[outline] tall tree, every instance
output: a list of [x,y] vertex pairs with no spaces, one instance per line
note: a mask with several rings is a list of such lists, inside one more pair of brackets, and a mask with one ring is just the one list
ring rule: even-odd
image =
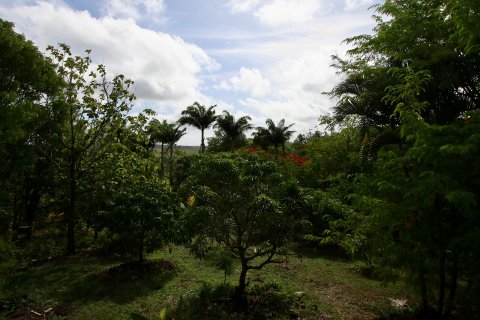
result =
[[103,65],[99,65],[95,71],[91,71],[91,59],[87,50],[87,57],[73,56],[68,45],[60,44],[59,48],[49,47],[50,52],[58,74],[63,78],[65,85],[62,92],[54,101],[54,116],[57,121],[56,134],[51,147],[54,151],[53,162],[58,168],[65,186],[65,198],[64,209],[67,228],[67,253],[71,254],[76,252],[75,231],[79,198],[88,192],[88,187],[84,184],[95,172],[96,163],[109,160],[114,152],[115,144],[119,141],[118,132],[124,128],[127,121],[125,115],[130,109],[135,96],[128,91],[133,82],[122,75],[115,76],[112,80],[108,80],[106,70]]
[[12,215],[12,221],[8,221],[8,225],[15,231],[20,223],[26,224],[29,236],[31,231],[37,209],[51,175],[51,170],[42,154],[42,142],[48,139],[51,134],[52,123],[48,113],[51,98],[60,90],[61,80],[56,74],[54,67],[40,52],[35,46],[22,35],[15,33],[12,23],[0,19],[0,164],[0,190],[0,207],[2,211]]
[[173,124],[171,124],[170,129],[167,133],[166,138],[166,140],[168,144],[168,148],[170,153],[169,156],[169,178],[170,184],[172,184],[174,167],[173,169],[173,157],[174,147],[177,142],[186,134],[186,129],[181,129],[180,126],[176,126]]
[[248,116],[243,116],[236,120],[234,116],[227,111],[223,111],[222,115],[218,117],[214,127],[216,127],[222,131],[225,137],[227,137],[230,141],[231,151],[234,151],[236,141],[247,131],[253,128],[249,121],[252,119]]
[[237,307],[244,308],[246,300],[245,291],[247,284],[246,277],[248,270],[258,270],[275,261],[275,257],[281,247],[298,232],[302,219],[304,201],[300,190],[286,179],[278,169],[275,162],[260,160],[256,154],[245,158],[235,154],[220,153],[201,155],[194,160],[189,171],[190,175],[181,185],[178,192],[186,202],[185,222],[190,235],[194,238],[193,251],[200,256],[214,244],[222,247],[234,254],[241,264],[241,269],[236,294]]
[[344,41],[354,46],[348,53],[346,60],[334,56],[334,67],[346,77],[327,94],[338,100],[333,109],[334,118],[337,122],[344,121],[348,115],[355,115],[359,120],[358,125],[362,130],[363,145],[361,155],[364,160],[364,165],[370,166],[377,150],[384,144],[395,144],[402,149],[405,141],[401,139],[399,114],[395,111],[396,103],[405,101],[394,101],[388,100],[386,88],[394,88],[401,83],[405,77],[414,77],[419,71],[429,75],[429,79],[417,93],[419,100],[425,102],[418,115],[431,124],[449,124],[465,112],[478,108],[480,101],[480,66],[478,34],[475,30],[480,15],[478,1],[438,0],[433,1],[421,0],[390,0],[374,6],[376,14],[374,18],[377,23],[372,34],[355,36]]
[[212,110],[217,106],[215,105],[211,106],[207,109],[205,106],[201,105],[196,101],[192,106],[188,106],[186,110],[182,111],[182,115],[178,121],[182,125],[190,125],[195,127],[201,130],[201,153],[205,153],[204,133],[205,129],[207,129],[216,121],[215,110]]
[[[478,311],[478,300],[474,302],[480,291],[480,285],[476,268],[480,250],[478,240],[480,220],[478,215],[479,183],[480,168],[477,160],[480,154],[478,131],[480,121],[477,112],[469,113],[471,120],[457,122],[447,125],[418,125],[413,147],[404,152],[382,149],[371,174],[357,177],[357,194],[350,195],[354,206],[360,213],[354,213],[348,218],[354,231],[345,232],[350,242],[364,243],[366,251],[377,271],[391,273],[400,270],[410,275],[409,283],[420,293],[422,311],[435,310],[429,318],[449,319],[457,304],[461,304],[465,308],[466,318]],[[459,294],[464,298],[458,299]]]
[[456,28],[456,35],[459,37],[459,41],[463,49],[468,53],[476,53],[480,52],[480,36],[478,32],[480,29],[480,3],[475,0],[448,0],[448,10],[451,15],[452,20]]
[[160,177],[164,178],[164,170],[165,166],[164,159],[164,145],[169,143],[169,139],[174,125],[168,123],[165,119],[161,122],[157,119],[152,119],[148,125],[147,132],[149,135],[150,142],[153,148],[156,143],[160,142],[161,146],[160,161]]
[[[375,6],[376,14],[375,19],[377,23],[373,35],[361,35],[347,39],[346,42],[355,46],[349,52],[350,60],[343,61],[339,71],[352,70],[356,68],[357,72],[346,72],[347,77],[353,82],[356,78],[365,79],[372,83],[361,89],[361,93],[354,96],[366,97],[370,94],[377,97],[383,88],[375,85],[376,81],[370,70],[382,70],[379,75],[386,75],[386,85],[394,85],[400,81],[391,70],[405,70],[409,68],[418,71],[428,71],[432,78],[419,94],[419,99],[428,103],[420,114],[428,123],[446,124],[450,123],[463,112],[477,108],[480,102],[479,80],[480,68],[480,57],[472,48],[476,48],[474,42],[477,37],[471,30],[471,26],[476,24],[475,18],[479,14],[474,11],[479,8],[474,2],[439,0],[389,0],[380,5]],[[461,22],[466,13],[473,23]],[[340,99],[348,99],[349,92],[340,93]],[[377,104],[383,104],[376,98]],[[460,36],[451,36],[456,33]]]
[[285,142],[287,142],[295,131],[289,129],[295,124],[291,124],[287,126],[285,124],[285,119],[280,120],[277,125],[270,119],[266,120],[267,127],[257,127],[257,132],[253,134],[257,140],[263,141],[274,146],[275,154],[275,159],[279,158],[278,157],[278,147],[281,146],[282,150],[282,155],[285,156]]
[[334,58],[334,67],[346,77],[332,88],[333,89],[325,94],[336,100],[333,110],[333,119],[335,123],[341,123],[349,117],[354,116],[358,119],[358,126],[365,132],[369,128],[374,127],[378,128],[388,126],[394,127],[398,125],[398,119],[392,116],[394,107],[383,99],[386,87],[395,84],[395,78],[388,72],[388,68],[383,65],[379,66],[370,66],[367,61],[362,60],[350,63],[336,56]]
[[[456,292],[466,291],[465,297],[478,296],[480,285],[472,264],[478,257],[478,242],[471,240],[478,235],[478,215],[472,214],[478,208],[478,162],[478,111],[479,99],[479,56],[475,52],[476,35],[466,36],[461,42],[462,31],[469,33],[469,28],[463,29],[457,18],[466,12],[468,17],[475,17],[477,5],[469,1],[388,0],[376,7],[378,24],[373,35],[364,35],[348,39],[356,47],[349,52],[353,62],[346,62],[349,67],[356,64],[383,69],[390,77],[391,84],[385,87],[382,102],[388,102],[394,109],[393,114],[398,120],[400,136],[407,145],[402,148],[383,147],[380,151],[371,173],[357,176],[358,195],[350,194],[349,200],[359,212],[350,212],[346,220],[354,231],[346,229],[343,221],[336,221],[350,243],[363,243],[372,263],[387,271],[407,270],[411,280],[420,294],[424,311],[434,309],[435,314],[428,317],[449,319],[456,304]],[[361,93],[378,92],[378,87],[369,85],[362,88]],[[469,284],[461,287],[459,279]],[[360,69],[358,75],[369,75]],[[477,301],[470,309],[478,309]],[[451,11],[452,4],[459,12]]]

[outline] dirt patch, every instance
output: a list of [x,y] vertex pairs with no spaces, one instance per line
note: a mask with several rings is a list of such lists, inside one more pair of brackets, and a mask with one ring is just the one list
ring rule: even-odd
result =
[[135,261],[124,263],[109,268],[101,275],[108,278],[111,277],[116,277],[120,275],[131,274],[143,275],[158,271],[172,273],[176,271],[175,265],[172,262],[164,260],[146,260],[142,262]]
[[13,311],[7,315],[6,320],[34,320],[38,319],[47,320],[52,318],[56,316],[66,317],[73,313],[73,307],[69,306],[58,306],[51,308],[47,308],[46,310],[42,310],[35,307],[20,307]]

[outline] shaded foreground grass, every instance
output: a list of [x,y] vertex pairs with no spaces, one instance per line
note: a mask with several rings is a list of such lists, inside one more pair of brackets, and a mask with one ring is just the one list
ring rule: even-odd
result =
[[[215,288],[221,288],[224,281],[224,273],[208,260],[193,259],[186,248],[178,246],[172,248],[171,252],[167,249],[155,252],[148,257],[150,261],[147,265],[122,264],[120,260],[107,259],[80,255],[57,260],[31,269],[18,275],[19,291],[27,294],[35,302],[31,306],[37,310],[47,310],[53,307],[68,309],[68,319],[160,319],[160,311],[165,308],[172,310],[179,305],[184,309],[183,319],[190,309],[198,308],[198,298],[214,292]],[[260,313],[269,309],[261,304],[267,300],[276,310],[281,303],[291,304],[283,318],[320,319],[375,319],[386,316],[394,311],[389,299],[408,299],[405,289],[397,285],[385,285],[378,281],[363,277],[358,271],[362,263],[333,257],[325,258],[315,252],[309,255],[293,254],[288,256],[283,263],[268,265],[262,270],[249,272],[250,299],[256,310],[256,319],[269,318],[273,319],[282,318],[277,314]],[[238,265],[232,275],[227,276],[225,289],[237,285],[239,270]],[[197,319],[202,319],[216,310],[207,310],[203,314],[195,309]],[[220,318],[216,313],[211,319]],[[182,318],[182,314],[176,314],[178,319]],[[244,316],[231,316],[240,319]],[[225,312],[228,318],[228,307]]]

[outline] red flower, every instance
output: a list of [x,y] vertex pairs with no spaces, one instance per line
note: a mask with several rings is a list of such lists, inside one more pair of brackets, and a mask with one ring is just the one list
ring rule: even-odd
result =
[[309,161],[309,158],[307,157],[302,157],[297,154],[286,153],[285,159],[287,162],[291,162],[295,164],[297,166],[301,166],[305,164],[305,163]]
[[245,150],[247,151],[245,152],[250,153],[254,153],[259,151],[260,149],[257,147],[251,147]]

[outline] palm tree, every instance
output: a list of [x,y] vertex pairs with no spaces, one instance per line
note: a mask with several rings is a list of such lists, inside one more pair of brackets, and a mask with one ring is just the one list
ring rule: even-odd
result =
[[295,131],[289,130],[294,124],[291,124],[285,127],[285,119],[280,120],[277,125],[270,119],[266,120],[267,127],[257,127],[257,131],[254,135],[256,139],[260,140],[262,142],[273,145],[275,150],[275,159],[277,159],[278,152],[278,148],[281,144],[283,157],[285,155],[285,142],[289,140],[292,135]]
[[152,119],[148,125],[147,130],[148,135],[149,133],[149,138],[151,147],[154,147],[156,143],[161,142],[161,148],[160,177],[163,178],[164,174],[164,144],[167,144],[169,140],[169,132],[174,129],[174,124],[167,123],[166,119],[161,122],[157,119]]
[[363,131],[371,127],[398,126],[398,120],[391,116],[394,112],[394,105],[384,99],[385,93],[385,88],[395,84],[396,79],[388,72],[389,68],[369,68],[365,66],[362,72],[351,70],[346,70],[347,77],[336,85],[330,92],[325,92],[330,98],[336,100],[335,105],[332,110],[334,123],[342,123],[348,117],[352,115],[359,119],[358,123]]
[[223,114],[217,118],[216,124],[213,126],[220,129],[224,134],[227,137],[231,140],[231,151],[234,152],[235,143],[238,138],[244,134],[244,132],[253,128],[253,126],[247,122],[252,119],[248,116],[243,116],[236,120],[235,120],[234,116],[227,111],[223,111]]
[[173,172],[173,154],[174,146],[179,140],[182,137],[186,134],[186,129],[180,129],[180,125],[175,127],[172,123],[171,129],[168,133],[167,136],[167,140],[169,152],[169,176],[170,184],[172,184]]
[[188,106],[186,110],[182,111],[182,115],[178,121],[179,124],[184,125],[190,125],[195,127],[201,130],[201,152],[204,153],[205,151],[204,136],[204,130],[210,127],[214,123],[217,118],[213,109],[216,105],[211,106],[207,109],[205,106],[201,105],[196,101],[192,106]]

